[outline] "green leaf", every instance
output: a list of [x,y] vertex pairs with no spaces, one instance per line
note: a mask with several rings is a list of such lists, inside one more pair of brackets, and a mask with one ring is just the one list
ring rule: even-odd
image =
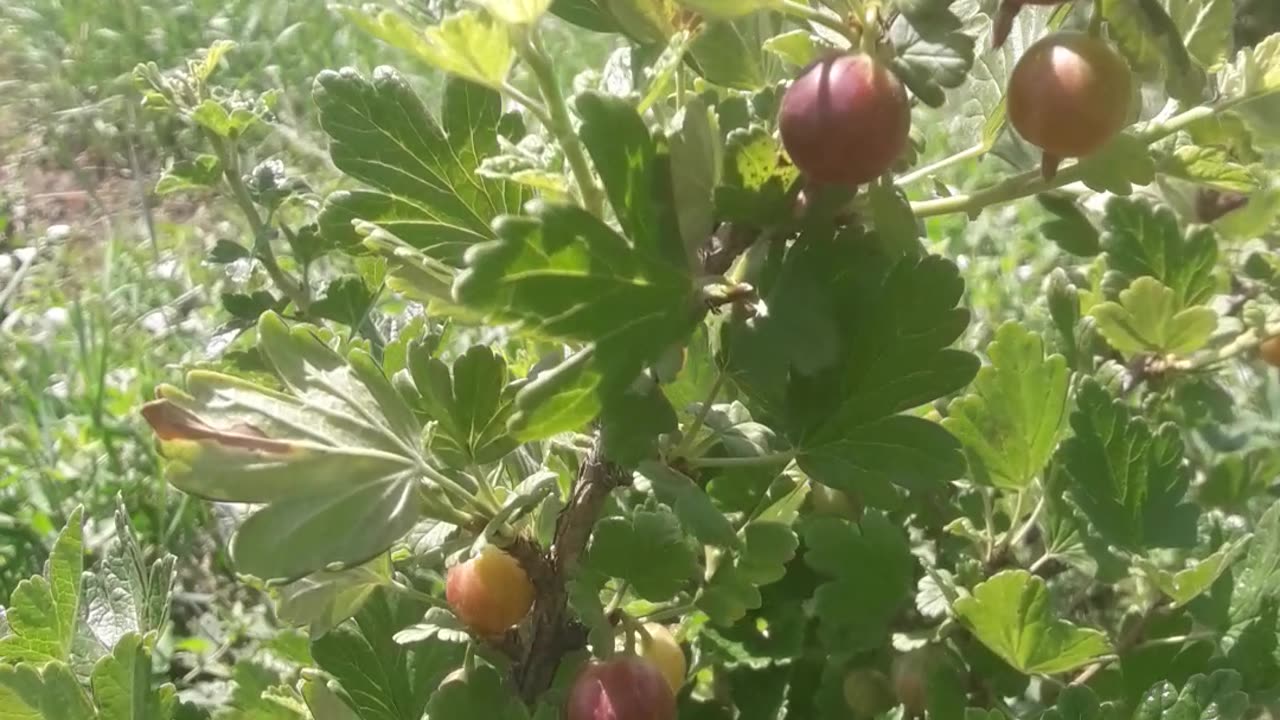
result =
[[677,273],[687,273],[691,264],[680,238],[671,182],[670,157],[659,153],[644,121],[632,106],[624,99],[593,92],[578,95],[574,103],[582,122],[579,134],[599,174],[623,234],[635,252],[650,266]]
[[1194,64],[1183,39],[1183,33],[1159,0],[1140,0],[1134,3],[1127,0],[1102,0],[1101,9],[1108,26],[1110,36],[1138,73],[1150,79],[1164,78],[1168,95],[1187,102],[1198,102],[1206,84],[1205,72]]
[[91,675],[91,684],[101,720],[134,720],[140,718],[169,718],[178,704],[174,685],[166,684],[157,689],[152,689],[152,654],[137,633],[129,633],[120,638],[111,653],[97,662]]
[[0,720],[99,720],[92,705],[69,668],[61,662],[51,662],[39,669],[31,664],[25,663],[14,665],[0,664]]
[[220,239],[215,244],[208,256],[208,260],[213,263],[220,264],[229,264],[241,259],[252,257],[252,253],[244,246],[231,240]]
[[81,573],[83,566],[83,508],[77,507],[68,517],[66,525],[58,537],[45,565],[43,574],[19,582],[12,594],[4,617],[11,632],[0,640],[0,661],[14,664],[26,662],[40,664],[51,661],[65,662],[69,659],[81,611]]
[[446,680],[432,696],[427,708],[428,716],[434,720],[470,720],[475,717],[496,720],[527,720],[529,714],[521,700],[504,685],[502,678],[494,668],[481,664],[470,671]]
[[[752,16],[735,21],[713,20],[705,22],[690,44],[688,54],[693,61],[696,69],[706,81],[715,85],[736,90],[757,91],[764,87],[768,79],[762,63],[762,40],[752,23],[758,23],[761,16]],[[712,2],[736,2],[739,0],[708,0]]]
[[987,350],[991,364],[980,369],[974,381],[972,393],[952,401],[943,426],[960,440],[966,451],[971,475],[976,482],[1019,491],[1041,474],[1057,446],[1067,419],[1069,374],[1065,358],[1060,355],[1045,356],[1042,338],[1016,323],[1010,322],[1000,326]]
[[154,192],[158,195],[165,195],[177,192],[211,187],[219,182],[223,176],[220,162],[217,157],[203,153],[192,160],[177,161],[166,170],[156,184]]
[[1230,97],[1245,98],[1257,97],[1280,91],[1280,33],[1273,33],[1250,48],[1241,49],[1232,64],[1225,72],[1222,83],[1222,91]]
[[905,534],[879,511],[868,511],[857,525],[831,516],[811,517],[802,526],[805,548],[804,561],[810,567],[832,580],[819,586],[813,598],[814,612],[819,619],[823,643],[828,647],[843,652],[854,652],[877,647],[887,638],[892,620],[903,604],[909,602],[913,596],[915,564]]
[[[480,11],[468,10],[454,13],[446,17],[437,25],[420,30],[409,20],[390,10],[368,12],[354,8],[342,8],[345,15],[356,26],[377,38],[414,56],[437,69],[483,85],[499,88],[505,80],[515,59],[515,53],[506,26]],[[503,5],[503,10],[518,14],[542,4],[542,0],[492,0],[493,4]]]
[[673,122],[675,130],[669,134],[671,184],[675,201],[680,234],[686,248],[692,253],[701,247],[711,233],[714,217],[714,190],[720,181],[723,153],[721,137],[715,113],[700,97],[695,96],[687,101]]
[[1099,232],[1071,196],[1051,193],[1041,193],[1036,196],[1041,206],[1054,217],[1040,225],[1040,232],[1068,253],[1083,257],[1091,257],[1100,253]]
[[539,204],[529,216],[503,218],[496,226],[499,240],[477,247],[468,257],[469,268],[457,278],[453,294],[460,303],[483,312],[487,321],[513,324],[519,330],[547,340],[586,344],[586,348],[539,376],[519,392],[511,427],[518,438],[527,439],[578,429],[627,390],[645,366],[655,362],[689,335],[705,310],[696,295],[671,202],[667,156],[657,154],[639,116],[620,99],[586,93],[577,100],[584,122],[582,133],[626,237],[577,206]]
[[1225,149],[1218,147],[1205,147],[1193,145],[1181,145],[1171,154],[1161,157],[1158,166],[1160,172],[1195,183],[1230,192],[1248,193],[1257,189],[1259,184],[1258,178],[1246,167],[1233,161]]
[[958,441],[937,423],[903,413],[966,386],[977,370],[978,360],[971,354],[946,348],[964,331],[969,314],[956,306],[964,287],[953,264],[939,257],[910,258],[894,263],[857,238],[805,237],[791,247],[776,283],[765,296],[767,311],[750,321],[726,324],[727,372],[750,401],[753,416],[781,431],[800,449],[799,466],[818,482],[846,491],[885,493],[889,482],[918,489],[959,477],[965,468]]
[[493,17],[505,23],[513,25],[527,25],[533,23],[546,13],[552,4],[552,0],[486,0],[481,4]]
[[890,184],[874,183],[867,190],[869,203],[877,238],[887,255],[895,257],[904,255],[914,257],[921,255],[921,248],[918,240],[920,228],[904,192]]
[[1254,529],[1254,538],[1245,557],[1238,562],[1233,569],[1234,587],[1230,597],[1229,617],[1231,625],[1239,625],[1261,615],[1266,603],[1280,596],[1280,503],[1273,503],[1263,515]]
[[483,158],[498,151],[498,133],[505,122],[498,93],[462,80],[448,80],[439,124],[430,114],[404,77],[385,66],[375,71],[370,82],[351,69],[317,75],[314,93],[321,126],[330,137],[330,153],[335,165],[344,173],[372,188],[331,193],[317,219],[322,233],[332,243],[352,249],[363,241],[352,222],[356,220],[369,222],[400,241],[449,266],[459,266],[468,247],[495,237],[489,225],[497,215],[518,212],[530,194],[515,183],[482,178],[474,172]]
[[[1259,615],[1247,619],[1243,624],[1232,629],[1230,634],[1234,641],[1226,655],[1227,667],[1241,673],[1246,691],[1271,690],[1280,682],[1280,635],[1277,631],[1277,599],[1271,596],[1262,604]],[[1210,653],[1215,648],[1211,646]]]
[[1199,65],[1207,70],[1214,71],[1222,67],[1228,58],[1232,37],[1233,6],[1231,0],[1169,0],[1169,13],[1182,33],[1188,53]]
[[314,328],[302,325],[291,329],[275,314],[265,314],[258,324],[259,350],[288,389],[280,392],[217,373],[196,370],[187,375],[187,392],[166,385],[157,389],[161,399],[145,406],[142,412],[159,437],[170,483],[188,493],[222,502],[267,503],[241,525],[231,545],[239,570],[264,578],[297,578],[337,562],[355,566],[374,557],[406,533],[419,518],[414,498],[426,460],[417,454],[421,425],[367,353],[356,349],[345,359],[323,343]]
[[507,432],[507,423],[512,411],[512,394],[506,391],[509,376],[505,359],[488,346],[476,345],[469,348],[449,366],[438,358],[432,357],[427,346],[416,343],[409,355],[410,371],[419,394],[422,409],[437,423],[431,441],[431,451],[449,465],[465,469],[498,461],[516,447],[516,441]]
[[906,16],[894,20],[889,34],[896,53],[891,65],[894,71],[908,88],[923,102],[931,107],[941,107],[945,101],[945,90],[959,87],[966,79],[975,59],[975,41],[972,36],[958,30],[926,37]]
[[1100,703],[1096,694],[1087,686],[1068,686],[1058,695],[1055,706],[1047,709],[1042,716],[1042,720],[1118,720],[1119,708],[1112,702]]
[[696,560],[675,515],[665,510],[639,511],[630,517],[609,517],[599,521],[594,530],[587,561],[596,571],[630,582],[640,597],[657,602],[667,600],[680,591],[697,572]]
[[1092,190],[1126,196],[1132,194],[1132,185],[1144,186],[1154,182],[1156,167],[1149,148],[1145,142],[1128,133],[1120,133],[1099,150],[1080,160],[1081,181]]
[[210,45],[200,63],[195,66],[194,77],[203,82],[208,80],[220,65],[226,54],[237,47],[237,43],[227,40],[217,40]]
[[598,3],[594,0],[553,0],[550,7],[550,12],[573,25],[597,32],[606,33],[617,33],[621,31],[614,18]]
[[675,411],[661,387],[648,378],[642,377],[637,383],[640,388],[634,386],[618,398],[605,405],[600,420],[600,436],[605,456],[611,461],[624,467],[633,467],[642,461],[656,456],[658,451],[658,439],[660,435],[676,432],[678,425]]
[[705,544],[729,548],[736,547],[740,544],[733,526],[724,514],[718,510],[704,491],[685,475],[659,462],[643,462],[637,469],[638,475],[649,481],[660,498],[670,498],[672,506],[682,525],[700,541]]
[[760,11],[773,9],[781,5],[781,0],[678,0],[679,4],[699,14],[710,18],[729,19],[751,14]]
[[110,651],[128,632],[144,636],[154,631],[163,632],[168,620],[171,590],[176,576],[176,557],[166,552],[149,564],[136,539],[128,511],[118,496],[115,520],[116,536],[103,552],[96,571],[84,573],[82,581],[87,626],[103,649]]
[[1146,352],[1152,352],[1164,355],[1185,355],[1201,348],[1208,342],[1217,326],[1218,316],[1212,309],[1200,306],[1184,307],[1179,304],[1175,291],[1149,276],[1142,276],[1119,294],[1119,302],[1106,302],[1095,306],[1090,313],[1097,323],[1098,329],[1112,347],[1127,357]]
[[306,674],[302,680],[300,691],[314,720],[362,720],[343,700],[339,695],[340,687],[336,682],[326,680],[314,674]]
[[1172,209],[1143,200],[1116,197],[1109,200],[1106,206],[1101,245],[1106,254],[1108,267],[1132,280],[1145,275],[1153,277],[1175,292],[1179,308],[1205,304],[1214,293],[1216,283],[1213,275],[1218,255],[1216,239],[1212,230],[1204,226],[1193,227],[1183,234]]
[[781,580],[786,575],[786,566],[794,557],[798,544],[797,536],[788,523],[765,521],[753,521],[743,528],[744,543],[737,561],[737,567],[746,579],[757,585],[767,585]]
[[311,305],[310,310],[314,315],[346,325],[354,330],[364,323],[371,310],[375,297],[373,292],[360,276],[348,274],[337,278],[326,288],[325,295]]
[[363,720],[421,720],[430,698],[446,675],[461,666],[465,649],[459,644],[443,642],[420,643],[409,646],[397,644],[393,639],[395,632],[424,617],[425,606],[380,589],[373,594],[352,622],[344,623],[312,643],[312,654],[319,666],[334,677],[345,691],[353,708]]
[[798,171],[785,157],[779,141],[762,126],[752,125],[747,128],[734,129],[727,137],[724,159],[724,181],[716,190],[716,204],[718,213],[730,220],[755,225],[767,225],[792,212],[788,190],[798,177]]
[[780,34],[770,38],[764,42],[763,49],[774,54],[787,63],[799,67],[805,67],[815,60],[824,52],[831,49],[820,44],[820,40],[807,30],[797,29]]
[[961,28],[963,22],[950,8],[954,0],[893,0],[893,6],[902,13],[921,36],[928,38],[943,37]]
[[1237,556],[1250,539],[1246,537],[1226,545],[1206,558],[1191,561],[1187,568],[1173,572],[1159,567],[1144,558],[1137,558],[1137,566],[1149,580],[1162,592],[1173,601],[1173,608],[1182,607],[1201,594],[1207,592],[1214,583],[1234,562]]
[[391,564],[386,553],[361,566],[335,571],[320,571],[283,586],[276,593],[276,615],[285,623],[308,627],[312,639],[320,637],[357,612],[376,588],[390,583]]
[[954,605],[956,615],[978,640],[1020,672],[1050,674],[1064,672],[1083,666],[1112,650],[1105,634],[1095,630],[1081,628],[1054,616],[1043,579],[1021,570],[1007,570],[999,573],[974,588],[972,595],[960,598]]
[[1077,392],[1077,410],[1070,415],[1074,436],[1061,443],[1061,461],[1071,481],[1068,488],[1073,499],[1107,541],[1126,549],[1139,550],[1148,547],[1185,547],[1194,544],[1198,507],[1185,501],[1190,469],[1183,467],[1183,443],[1176,427],[1170,422],[1153,430],[1146,419],[1134,415],[1122,400],[1115,399],[1092,378],[1085,379]]
[[696,598],[696,607],[706,614],[717,625],[730,626],[744,618],[747,612],[761,607],[762,599],[759,589],[731,561],[720,565]]
[[259,661],[247,658],[242,658],[236,662],[232,672],[234,687],[227,705],[229,712],[218,717],[228,720],[298,720],[302,710],[289,707],[277,701],[280,687],[280,674]]
[[204,99],[191,113],[191,119],[204,128],[222,138],[230,137],[235,129],[231,117],[227,111],[220,103],[213,99]]
[[1216,670],[1210,675],[1199,674],[1190,678],[1180,692],[1168,681],[1160,682],[1148,690],[1138,705],[1132,717],[1136,720],[1172,720],[1176,718],[1189,718],[1197,720],[1241,720],[1249,706],[1248,696],[1240,690],[1242,683],[1239,673],[1228,670]]
[[233,317],[247,324],[252,324],[264,313],[276,309],[282,302],[268,291],[259,290],[251,294],[229,293],[223,293],[220,298],[224,309]]
[[397,631],[393,637],[397,644],[408,645],[430,641],[434,639],[440,642],[467,644],[472,639],[468,628],[451,612],[441,607],[431,607],[421,621]]

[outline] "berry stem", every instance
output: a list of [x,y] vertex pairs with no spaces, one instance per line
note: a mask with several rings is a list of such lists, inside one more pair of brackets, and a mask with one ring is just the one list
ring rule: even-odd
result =
[[979,143],[912,171],[897,178],[894,183],[900,187],[904,187],[915,182],[926,178],[952,166],[973,158],[978,158],[986,152],[987,148],[984,143]]
[[844,37],[855,48],[860,46],[861,34],[837,18],[800,2],[793,0],[784,0],[778,8],[784,13],[829,28]]
[[[956,213],[976,214],[986,207],[1006,203],[1076,182],[1084,176],[1084,168],[1078,159],[1064,164],[1051,180],[1044,179],[1039,168],[1019,173],[989,186],[970,193],[911,203],[912,210],[919,219]],[[1145,144],[1149,145],[1176,133],[1197,121],[1202,120],[1260,97],[1256,95],[1243,98],[1235,98],[1210,105],[1197,106],[1173,116],[1162,122],[1152,124],[1136,132],[1136,137]]]

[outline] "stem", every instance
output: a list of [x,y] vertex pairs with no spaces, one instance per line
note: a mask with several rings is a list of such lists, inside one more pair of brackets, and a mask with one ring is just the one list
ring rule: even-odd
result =
[[824,26],[838,33],[849,41],[852,47],[859,47],[861,40],[861,34],[839,19],[795,0],[783,0],[782,4],[776,8],[785,14]]
[[1071,687],[1083,685],[1109,664],[1125,653],[1135,648],[1139,643],[1147,625],[1153,617],[1160,606],[1158,602],[1149,605],[1143,613],[1124,633],[1117,641],[1115,645],[1115,653],[1101,658],[1089,666],[1068,683]]
[[901,188],[966,160],[979,157],[987,151],[985,144],[979,143],[901,176],[895,180],[895,184]]
[[598,217],[603,216],[604,200],[602,192],[596,183],[582,145],[573,128],[564,95],[556,79],[552,62],[541,46],[536,35],[531,35],[528,41],[520,47],[521,54],[537,82],[547,109],[546,118],[548,130],[554,135],[561,146],[578,186],[583,203],[587,210]]
[[696,609],[696,605],[694,602],[678,603],[672,606],[656,610],[639,618],[643,622],[649,622],[660,623],[670,619],[680,617]]
[[1028,568],[1028,572],[1034,575],[1047,563],[1056,558],[1055,554],[1051,552],[1047,552],[1039,558]]
[[509,83],[505,83],[498,89],[505,95],[522,106],[545,127],[549,129],[554,125],[547,108],[535,99]]
[[479,466],[473,464],[470,471],[476,482],[479,489],[479,493],[482,500],[496,511],[501,507],[501,503],[498,499],[489,481],[488,477]]
[[[973,214],[987,207],[1023,198],[1078,181],[1083,177],[1085,167],[1077,160],[1062,167],[1052,180],[1045,181],[1038,168],[1012,176],[985,188],[966,194],[911,203],[911,207],[917,218],[922,218],[957,213]],[[1148,145],[1170,136],[1195,122],[1261,97],[1252,96],[1247,98],[1236,98],[1209,105],[1198,106],[1143,129],[1135,135],[1142,142]]]
[[696,440],[696,436],[704,424],[716,397],[723,386],[725,378],[725,373],[717,372],[716,377],[697,413],[686,429],[681,441],[672,453],[672,457],[682,457],[686,455]]
[[254,236],[254,254],[263,265],[274,282],[304,315],[309,311],[310,298],[303,293],[297,282],[280,268],[271,245],[271,230],[260,215],[241,178],[239,158],[233,143],[222,138],[209,134],[210,139],[222,165],[224,178],[231,190],[237,204],[249,223]]
[[1177,645],[1189,642],[1193,642],[1204,639],[1215,639],[1218,635],[1213,632],[1205,631],[1203,632],[1195,632],[1182,635],[1153,639],[1134,645],[1130,650],[1138,650],[1168,645]]
[[1031,530],[1034,526],[1039,516],[1044,509],[1047,503],[1047,488],[1046,491],[1039,500],[1027,520],[1007,544],[1007,546],[1013,546],[1019,544]]
[[434,607],[443,607],[444,605],[438,598],[422,592],[393,579],[388,582],[388,587],[408,597],[419,601]]
[[746,457],[713,457],[689,458],[686,462],[695,467],[745,467],[776,464],[788,462],[795,458],[797,453],[794,449],[761,455]]
[[607,617],[619,609],[630,587],[630,583],[624,580],[616,589],[614,595],[604,609],[604,614]]
[[983,501],[983,506],[986,542],[986,548],[983,559],[984,565],[990,565],[995,555],[995,543],[994,512],[992,494],[984,490],[980,493]]

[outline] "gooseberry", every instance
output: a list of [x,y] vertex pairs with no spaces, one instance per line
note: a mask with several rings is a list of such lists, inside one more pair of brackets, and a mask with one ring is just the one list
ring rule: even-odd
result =
[[1280,367],[1280,336],[1273,336],[1263,341],[1259,347],[1259,354],[1266,363],[1274,367]]
[[650,661],[657,667],[669,684],[673,693],[678,693],[684,683],[687,670],[687,663],[683,650],[668,628],[658,623],[645,623],[644,628],[648,636],[639,638],[638,649],[640,656]]
[[489,636],[501,634],[524,618],[531,608],[534,597],[534,589],[526,573],[515,558],[493,546],[486,546],[477,556],[452,568],[449,572],[446,583],[446,598],[458,617],[476,633]]
[[842,687],[844,697],[847,704],[859,718],[872,718],[878,716],[893,706],[894,702],[889,687],[889,680],[881,671],[871,668],[856,668],[846,674]]
[[590,662],[578,675],[568,693],[566,720],[676,720],[675,696],[666,678],[654,662],[636,655],[620,654],[606,660]]
[[906,147],[910,126],[910,108],[904,87],[886,66],[865,53],[828,56],[809,65],[790,86],[782,98],[779,121],[782,142],[793,163],[810,182],[823,184],[856,185],[871,181],[886,172]]
[[1128,121],[1134,79],[1125,60],[1101,39],[1079,32],[1060,32],[1045,37],[1030,46],[1018,61],[1010,77],[1007,95],[1008,116],[1013,126],[1023,138],[1044,151],[1043,170],[1047,179],[1053,177],[1060,159],[1083,157],[1099,149],[1120,131]]

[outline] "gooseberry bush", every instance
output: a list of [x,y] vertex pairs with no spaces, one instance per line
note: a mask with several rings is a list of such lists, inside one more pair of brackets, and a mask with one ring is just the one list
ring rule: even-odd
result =
[[[958,720],[1263,717],[1280,703],[1280,509],[1273,503],[1280,437],[1280,259],[1271,248],[1280,231],[1280,33],[1245,41],[1233,34],[1230,0],[822,0],[485,0],[436,18],[342,7],[346,20],[422,62],[421,68],[327,71],[315,79],[314,108],[344,182],[326,194],[258,148],[273,122],[273,98],[216,85],[225,43],[179,69],[137,68],[146,108],[184,121],[191,141],[156,191],[222,193],[243,213],[248,240],[218,242],[209,260],[249,269],[257,284],[223,296],[229,347],[142,407],[175,488],[226,508],[237,524],[228,551],[246,582],[269,589],[280,621],[307,629],[313,666],[272,692],[271,717],[380,720],[472,718],[601,720],[875,718]],[[0,649],[0,706],[30,708],[11,717],[100,718],[200,716],[145,681],[173,569],[168,559],[104,596],[94,575],[79,581],[78,517],[47,568],[14,594]],[[1034,241],[1051,260],[1017,276],[1032,302],[977,308],[952,239],[1013,202],[1031,205]],[[618,48],[604,68],[568,67],[545,38],[551,26],[614,36]],[[103,623],[81,596],[131,599],[136,610],[90,650],[76,640]],[[417,73],[444,80],[438,108],[418,94]],[[1029,229],[1006,226],[1010,244]]]

